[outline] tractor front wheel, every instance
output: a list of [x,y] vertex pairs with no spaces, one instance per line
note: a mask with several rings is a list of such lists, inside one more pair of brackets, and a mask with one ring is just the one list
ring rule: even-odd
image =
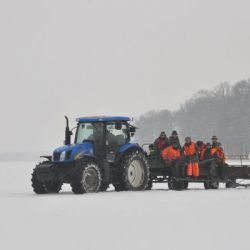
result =
[[74,174],[72,177],[71,185],[73,193],[78,194],[88,193],[92,193],[100,191],[100,189],[102,182],[102,176],[100,167],[94,161],[88,160],[90,161],[81,161],[80,160],[79,165]]
[[33,191],[37,194],[43,194],[47,193],[47,191],[45,187],[43,182],[42,182],[37,179],[36,169],[34,169],[32,175],[31,181],[32,183]]
[[46,182],[44,185],[45,188],[48,193],[59,193],[61,189],[62,185],[63,184],[59,181],[54,181],[56,182]]

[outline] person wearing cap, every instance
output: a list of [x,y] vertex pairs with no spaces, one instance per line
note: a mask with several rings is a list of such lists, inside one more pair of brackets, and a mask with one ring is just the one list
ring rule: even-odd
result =
[[185,144],[183,148],[184,154],[185,154],[188,166],[187,167],[187,176],[192,177],[199,177],[199,166],[198,161],[199,163],[198,156],[198,149],[196,145],[192,140],[191,137],[186,137],[185,140]]
[[181,146],[177,131],[174,130],[169,138],[169,143],[170,145],[177,144],[179,149],[181,150]]
[[212,142],[211,153],[212,157],[213,157],[217,158],[218,162],[224,164],[225,162],[225,154],[220,142],[218,142],[218,137],[216,136],[214,136],[211,138]]
[[161,132],[160,136],[155,140],[154,145],[155,149],[160,153],[167,147],[169,146],[169,142],[165,132]]
[[182,169],[181,168],[181,153],[179,147],[177,143],[173,143],[173,145],[171,145],[162,151],[162,157],[167,167],[170,167],[170,171],[172,176],[175,177],[179,177]]

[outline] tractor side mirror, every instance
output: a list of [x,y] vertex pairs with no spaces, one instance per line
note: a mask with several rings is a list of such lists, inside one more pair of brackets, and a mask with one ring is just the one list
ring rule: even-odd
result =
[[122,128],[122,123],[116,122],[115,125],[115,129],[117,130],[121,130]]
[[136,128],[132,126],[129,128],[129,132],[131,133],[135,133],[136,132]]

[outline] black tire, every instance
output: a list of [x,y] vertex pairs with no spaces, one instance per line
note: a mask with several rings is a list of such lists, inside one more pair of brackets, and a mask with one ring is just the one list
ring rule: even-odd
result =
[[153,181],[151,180],[149,180],[148,183],[146,190],[151,190],[153,186]]
[[207,189],[211,189],[210,182],[209,181],[205,181],[204,184],[204,188]]
[[217,181],[211,181],[213,182],[209,181],[205,181],[204,184],[205,189],[219,189],[219,182]]
[[184,189],[186,189],[187,191],[189,184],[189,182],[188,181],[184,181]]
[[144,190],[147,188],[149,180],[149,168],[146,157],[145,157],[144,153],[143,153],[139,151],[134,151],[124,156],[120,163],[119,170],[119,184],[115,186],[119,187],[120,191],[139,191]]
[[232,179],[226,182],[226,188],[236,188],[237,184],[236,186],[236,179]]
[[45,187],[43,182],[42,182],[37,179],[36,170],[37,169],[34,169],[32,175],[31,181],[32,183],[33,191],[37,194],[43,194],[47,193],[47,191]]
[[168,186],[170,190],[173,190],[180,191],[186,188],[185,187],[184,181],[179,181],[174,178],[170,178],[168,181]]
[[212,189],[219,189],[219,182],[218,181],[214,181],[210,183],[211,190]]
[[60,181],[57,181],[53,182],[46,182],[44,185],[45,188],[48,193],[58,193],[60,192],[62,187],[62,183]]
[[73,193],[77,194],[92,193],[100,191],[100,189],[102,182],[102,172],[99,165],[94,161],[92,160],[87,160],[89,161],[84,160],[80,160],[78,164],[77,163],[78,166],[72,177],[71,184],[70,182],[72,189]]
[[174,187],[173,180],[174,182],[173,178],[169,178],[168,181],[168,186],[169,190],[174,190]]

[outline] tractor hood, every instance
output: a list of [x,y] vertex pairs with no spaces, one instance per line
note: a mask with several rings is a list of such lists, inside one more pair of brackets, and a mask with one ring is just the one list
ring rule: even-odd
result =
[[53,155],[53,161],[58,162],[68,162],[81,159],[84,156],[93,156],[94,154],[93,144],[90,142],[86,142],[81,144],[76,144],[66,145],[58,148],[54,150]]

